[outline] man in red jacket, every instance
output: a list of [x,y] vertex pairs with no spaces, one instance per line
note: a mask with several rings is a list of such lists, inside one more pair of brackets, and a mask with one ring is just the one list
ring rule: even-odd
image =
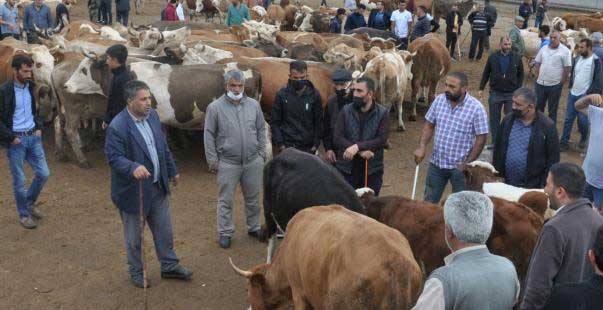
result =
[[176,12],[176,1],[178,0],[169,0],[163,12],[162,20],[169,21],[177,21],[179,20]]

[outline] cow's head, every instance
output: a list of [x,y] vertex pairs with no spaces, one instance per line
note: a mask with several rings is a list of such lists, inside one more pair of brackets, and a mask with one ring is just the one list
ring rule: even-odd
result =
[[111,73],[106,61],[106,55],[99,56],[93,52],[89,52],[84,50],[83,53],[85,57],[80,63],[77,68],[73,73],[64,86],[67,92],[75,94],[97,94],[107,96],[109,89],[109,85],[111,77]]
[[149,25],[145,25],[135,26],[133,23],[128,29],[128,33],[133,37],[138,38],[139,48],[151,50],[156,48],[160,42],[163,42],[163,35],[161,31],[157,28],[155,28]]
[[410,51],[400,51],[398,52],[404,61],[406,74],[409,81],[412,80],[413,76],[412,71],[413,59],[416,55],[417,53],[416,51],[412,53],[408,52]]
[[481,161],[473,161],[467,165],[463,173],[465,177],[466,189],[468,190],[482,192],[483,183],[490,182],[501,182],[505,180],[498,176],[498,172],[493,165],[487,162]]
[[289,55],[289,51],[281,45],[276,42],[276,41],[269,38],[265,38],[260,34],[256,39],[246,40],[243,42],[245,46],[256,48],[262,51],[271,57],[286,57]]
[[278,309],[290,303],[291,299],[291,291],[288,289],[286,284],[279,285],[276,283],[271,283],[267,275],[271,266],[270,264],[263,264],[253,267],[249,270],[243,270],[237,267],[233,262],[231,258],[229,258],[231,266],[237,274],[247,279],[247,289],[248,301],[252,310],[259,310]]

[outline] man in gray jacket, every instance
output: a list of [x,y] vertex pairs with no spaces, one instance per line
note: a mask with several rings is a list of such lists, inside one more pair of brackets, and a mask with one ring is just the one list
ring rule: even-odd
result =
[[249,235],[258,239],[262,239],[260,227],[260,192],[263,166],[266,155],[266,131],[264,118],[258,101],[244,95],[245,78],[244,73],[235,69],[227,72],[224,76],[227,93],[211,103],[207,108],[204,129],[204,144],[206,156],[210,171],[217,174],[217,178],[219,189],[219,196],[217,210],[217,222],[219,237],[219,245],[223,248],[230,247],[231,239],[235,229],[232,217],[234,195],[237,184],[241,184],[245,205],[247,229]]
[[581,282],[587,280],[595,273],[585,254],[592,246],[598,228],[603,224],[603,220],[587,199],[581,197],[585,187],[585,176],[583,170],[577,165],[570,163],[557,163],[550,168],[545,189],[550,201],[551,208],[556,211],[555,215],[545,223],[541,231],[530,261],[521,309],[543,309],[550,295],[553,285],[572,282]]
[[481,193],[470,191],[462,191],[449,196],[444,205],[445,240],[452,253],[444,258],[445,266],[434,270],[425,283],[423,291],[413,310],[476,309],[488,309],[495,310],[512,309],[519,297],[519,283],[514,264],[506,258],[491,254],[485,244],[491,232],[493,221],[493,203],[488,197]]

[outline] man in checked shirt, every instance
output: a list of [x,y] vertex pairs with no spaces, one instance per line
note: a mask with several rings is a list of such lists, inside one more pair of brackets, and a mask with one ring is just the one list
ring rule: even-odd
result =
[[445,82],[445,93],[436,97],[425,117],[426,121],[423,126],[419,148],[414,153],[415,161],[418,165],[425,158],[427,146],[435,134],[435,139],[426,181],[424,196],[424,200],[433,203],[438,203],[449,180],[451,184],[453,192],[458,192],[464,190],[465,186],[464,172],[466,164],[476,160],[484,148],[488,132],[488,121],[486,112],[481,102],[467,93],[468,79],[464,73],[458,72],[453,72],[447,75]]

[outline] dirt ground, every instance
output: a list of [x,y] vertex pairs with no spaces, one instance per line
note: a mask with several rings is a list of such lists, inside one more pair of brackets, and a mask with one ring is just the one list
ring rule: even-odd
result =
[[[87,170],[81,169],[73,162],[57,162],[53,154],[52,131],[45,132],[45,147],[51,172],[51,176],[40,198],[40,208],[46,215],[36,230],[25,230],[18,224],[7,161],[0,159],[0,238],[2,246],[0,253],[0,309],[143,309],[143,291],[132,286],[128,281],[121,223],[109,195],[110,172],[100,145],[86,154],[94,168]],[[176,152],[175,156],[182,177],[180,186],[174,189],[171,199],[175,246],[182,263],[194,272],[194,280],[188,283],[160,280],[159,265],[154,254],[148,231],[146,240],[150,279],[154,285],[148,292],[150,309],[243,309],[246,305],[245,281],[232,271],[227,261],[230,256],[239,266],[246,268],[264,261],[266,247],[246,236],[239,192],[236,201],[236,224],[239,229],[235,235],[231,249],[223,251],[216,243],[215,209],[217,192],[215,176],[208,173],[199,139],[190,150]],[[417,122],[406,122],[407,131],[403,133],[396,132],[392,117],[390,140],[393,148],[386,153],[386,169],[383,193],[410,196],[414,171],[412,152],[418,144],[422,118]],[[510,30],[512,17],[516,11],[516,5],[497,3],[499,19],[492,36],[492,46],[497,47],[498,37]],[[480,63],[453,63],[453,70],[461,70],[469,74],[471,84],[470,92],[475,94],[485,59]],[[145,15],[130,17],[137,23],[158,20],[163,0],[150,1],[146,0]],[[81,0],[72,9],[72,19],[87,18],[86,0]],[[579,153],[571,152],[562,154],[562,160],[580,163],[582,159]],[[420,174],[418,197],[422,197],[426,164]],[[566,89],[561,100],[559,123],[564,119]],[[470,39],[464,41],[463,49],[467,51]],[[314,6],[319,2],[312,0],[309,4]],[[341,3],[329,0],[330,5]],[[551,12],[551,16],[557,16],[559,12]]]

